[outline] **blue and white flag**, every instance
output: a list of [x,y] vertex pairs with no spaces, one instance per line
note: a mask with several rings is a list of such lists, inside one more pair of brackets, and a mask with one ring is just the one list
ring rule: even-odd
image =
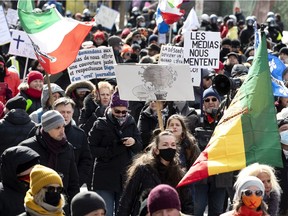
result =
[[288,89],[285,85],[282,77],[283,73],[286,68],[285,64],[276,56],[269,53],[268,56],[268,60],[271,74],[271,78],[273,91],[274,96],[284,97],[288,97]]
[[169,25],[166,23],[165,22],[162,17],[160,7],[159,9],[159,5],[158,5],[156,13],[156,18],[155,18],[158,30],[159,33],[163,34],[168,32],[169,30]]

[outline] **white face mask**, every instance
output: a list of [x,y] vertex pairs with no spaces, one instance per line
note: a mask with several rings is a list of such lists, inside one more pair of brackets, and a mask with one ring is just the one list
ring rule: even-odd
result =
[[280,134],[281,140],[280,140],[282,144],[287,145],[288,145],[288,130],[280,132]]
[[288,159],[288,151],[283,149],[282,149],[286,159]]

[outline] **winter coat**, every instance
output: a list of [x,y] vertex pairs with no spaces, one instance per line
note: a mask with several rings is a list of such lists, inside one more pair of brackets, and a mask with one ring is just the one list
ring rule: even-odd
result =
[[[40,108],[33,112],[29,115],[32,121],[33,121],[36,123],[41,123],[41,118],[43,114],[47,111],[51,109],[51,107],[48,107],[47,104],[48,101],[50,96],[49,93],[48,85],[44,85],[43,88],[41,96],[41,108]],[[63,89],[59,86],[57,84],[51,83],[50,86],[51,86],[51,90],[52,94],[55,93],[59,93],[63,98],[65,95],[65,93]]]
[[151,141],[152,135],[153,130],[156,129],[156,128],[158,124],[158,120],[157,115],[153,115],[153,112],[150,107],[146,107],[140,114],[140,115],[137,126],[141,135],[142,140],[143,144],[143,149],[144,149],[149,145]]
[[9,71],[6,67],[6,76],[4,78],[4,82],[8,84],[8,89],[9,87],[12,92],[12,95],[13,97],[17,95],[19,92],[18,87],[20,84],[21,83],[20,80],[18,73],[17,73],[13,71]]
[[255,211],[243,205],[243,207],[242,205],[238,211],[234,210],[221,214],[220,216],[270,216],[264,213],[260,210],[261,211]]
[[84,183],[91,183],[92,173],[91,174],[92,166],[92,158],[86,135],[84,131],[77,126],[76,125],[72,125],[70,121],[70,124],[66,125],[65,128],[65,132],[68,142],[72,144],[74,150],[75,160],[79,176],[79,186],[80,186]]
[[269,194],[269,198],[265,193],[264,200],[268,207],[268,212],[270,216],[276,216],[278,215],[280,199],[280,191],[279,194],[274,191],[273,191]]
[[[133,117],[127,114],[127,118],[125,123],[121,126],[118,124],[117,120],[113,118],[110,110],[105,115],[105,117],[98,118],[94,125],[89,134],[88,140],[93,158],[95,158],[93,176],[96,178],[93,178],[93,190],[108,190],[116,192],[122,192],[122,185],[125,180],[124,177],[127,167],[131,163],[132,156],[136,154],[142,150],[142,144],[140,134],[137,128]],[[125,137],[130,137],[134,138],[135,142],[134,146],[127,147],[122,144],[121,138]]]
[[35,123],[31,121],[31,120],[25,110],[21,109],[12,109],[5,115],[3,119],[0,120],[0,135],[1,139],[0,146],[0,156],[7,148],[18,145],[19,143],[27,138],[30,131],[35,125]]
[[38,153],[29,148],[23,147],[18,147],[16,148],[12,148],[6,151],[5,154],[2,154],[2,163],[1,167],[2,177],[2,182],[0,185],[0,215],[7,216],[14,216],[19,214],[25,211],[24,206],[24,198],[29,187],[25,187],[17,178],[16,173],[17,168],[19,164],[23,164],[39,157]]
[[[150,190],[160,184],[167,184],[175,188],[177,185],[171,185],[171,183],[166,181],[161,181],[159,171],[161,168],[162,170],[164,165],[159,165],[159,168],[155,169],[151,165],[147,164],[142,164],[137,167],[133,176],[127,184],[122,194],[119,205],[118,209],[117,216],[125,216],[129,215],[134,216],[138,215],[139,211],[140,205],[139,201],[143,200],[148,197]],[[182,187],[178,189],[178,191],[181,203],[181,212],[188,214],[193,214],[192,195],[188,187]]]
[[90,90],[91,93],[95,88],[95,87],[92,82],[88,81],[79,81],[81,82],[71,83],[66,89],[65,94],[66,96],[71,98],[75,103],[76,105],[74,109],[73,118],[77,126],[78,125],[79,125],[80,110],[83,108],[83,101],[77,96],[76,91],[77,88],[86,88]]
[[[79,193],[79,178],[75,161],[73,146],[67,142],[67,145],[63,146],[63,147],[57,156],[57,163],[55,168],[51,167],[50,168],[54,169],[62,177],[63,183],[68,200],[71,200],[75,194]],[[40,164],[49,167],[48,162],[49,158],[49,152],[46,141],[44,139],[40,131],[41,127],[36,130],[35,136],[29,138],[20,143],[19,145],[26,146],[30,147],[40,155]]]

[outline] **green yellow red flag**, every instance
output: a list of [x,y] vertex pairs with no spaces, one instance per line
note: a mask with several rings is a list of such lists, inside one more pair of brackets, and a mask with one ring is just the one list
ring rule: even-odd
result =
[[206,148],[201,154],[180,182],[177,187],[189,184],[216,174],[228,172],[242,169],[248,165],[256,162],[270,165],[276,167],[282,167],[280,138],[277,125],[275,108],[268,61],[268,56],[266,42],[266,37],[263,33],[260,44],[254,57],[253,64],[244,82],[238,91],[228,108],[219,122]]

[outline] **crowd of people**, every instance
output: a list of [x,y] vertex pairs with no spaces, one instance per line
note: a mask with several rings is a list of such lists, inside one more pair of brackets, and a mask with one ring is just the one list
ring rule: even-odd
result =
[[[288,215],[288,117],[287,98],[281,97],[275,98],[275,109],[281,141],[283,167],[272,167],[266,164],[252,164],[242,170],[214,175],[184,187],[175,188],[207,145],[227,105],[241,84],[245,79],[253,62],[254,50],[254,28],[257,18],[251,15],[245,18],[240,9],[236,8],[235,13],[221,18],[214,14],[202,14],[200,18],[201,25],[199,30],[219,32],[221,36],[221,46],[219,56],[219,68],[201,70],[201,86],[194,87],[195,101],[122,101],[116,78],[87,80],[71,83],[66,70],[56,75],[48,76],[38,60],[29,61],[28,70],[24,71],[23,58],[9,55],[7,45],[0,46],[0,82],[5,90],[0,89],[0,149],[1,161],[0,178],[2,182],[0,186],[0,214],[5,216],[26,215],[117,216],[128,216],[189,215],[202,216],[207,209],[209,216],[230,215],[281,216]],[[161,48],[154,14],[156,8],[132,7],[125,28],[117,30],[115,26],[110,30],[100,25],[94,26],[83,43],[81,49],[112,47],[117,64],[129,63],[158,64]],[[267,13],[266,28],[268,50],[279,58],[284,64],[288,64],[288,46],[281,42],[284,28],[280,14]],[[240,81],[227,95],[222,89],[212,88],[212,82],[220,75]],[[185,42],[182,34],[183,20],[181,17],[174,30],[171,45],[183,47]],[[65,15],[81,21],[92,21],[90,10],[86,9],[82,13],[70,14]],[[283,72],[283,83],[288,83],[287,68]],[[160,130],[159,119],[163,122],[164,129]],[[16,59],[19,64],[12,63]],[[45,10],[50,8],[45,4]]]

